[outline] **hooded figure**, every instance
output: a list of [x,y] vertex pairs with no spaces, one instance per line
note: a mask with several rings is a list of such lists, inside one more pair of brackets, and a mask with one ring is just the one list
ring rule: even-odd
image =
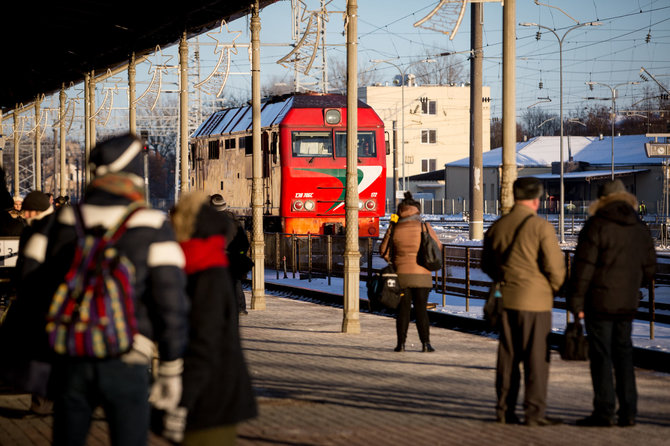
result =
[[[588,335],[590,367],[594,394],[592,415],[577,421],[580,426],[611,426],[616,422],[622,427],[634,425],[637,412],[637,396],[633,360],[633,347],[631,338],[632,322],[636,314],[640,298],[640,288],[653,279],[656,267],[656,254],[653,240],[646,225],[636,213],[637,203],[635,197],[626,190],[623,183],[618,179],[604,183],[599,193],[599,199],[589,207],[590,217],[580,232],[573,265],[568,298],[568,308],[579,318],[584,318]],[[615,421],[616,398],[619,402],[618,417]]]
[[193,192],[182,197],[172,213],[172,221],[186,260],[187,290],[191,306],[188,344],[184,359],[183,392],[181,405],[188,410],[184,443],[198,439],[212,440],[209,444],[234,444],[236,423],[256,416],[257,410],[250,377],[242,350],[238,322],[238,308],[226,250],[227,239],[224,234],[230,222],[210,204],[208,196],[200,192]]

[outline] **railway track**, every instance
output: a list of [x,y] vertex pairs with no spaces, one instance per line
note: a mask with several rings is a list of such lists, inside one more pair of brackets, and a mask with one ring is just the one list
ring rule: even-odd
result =
[[[342,294],[311,288],[286,285],[275,282],[265,282],[265,289],[267,294],[288,298],[303,300],[319,304],[343,308],[343,298]],[[428,313],[431,325],[442,328],[450,329],[482,336],[495,337],[496,335],[486,325],[484,320],[445,313],[429,309]],[[670,353],[656,350],[634,347],[634,362],[637,367],[663,372],[670,373]],[[372,311],[367,299],[360,298],[359,303],[360,311],[387,317],[393,317],[395,312],[388,310]],[[561,342],[563,335],[559,333],[550,332],[548,341],[552,349],[557,350]],[[250,290],[251,280],[244,280],[245,289]]]

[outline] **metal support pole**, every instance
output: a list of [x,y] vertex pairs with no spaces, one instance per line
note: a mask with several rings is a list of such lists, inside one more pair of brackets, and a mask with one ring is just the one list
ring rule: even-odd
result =
[[344,311],[342,327],[342,333],[360,333],[359,302],[360,263],[358,217],[357,141],[358,114],[357,103],[357,5],[357,0],[347,0],[347,8],[345,26],[347,38],[346,46],[347,50],[347,143],[346,170],[345,213],[346,228],[345,233],[344,272]]
[[14,186],[14,200],[20,198],[19,166],[19,158],[20,156],[19,151],[20,141],[18,129],[19,129],[18,120],[19,116],[19,107],[17,103],[13,113],[13,132],[14,170],[13,180]]
[[88,130],[91,135],[90,137],[91,141],[89,148],[84,156],[84,162],[86,175],[85,180],[87,185],[91,180],[91,173],[89,169],[89,161],[91,153],[91,149],[96,145],[97,134],[96,133],[95,122],[96,118],[95,113],[95,71],[91,71],[91,76],[89,79],[89,84],[88,93],[90,97],[88,105],[91,109],[89,113],[91,120]]
[[65,121],[66,96],[65,93],[65,84],[62,84],[59,97],[60,101],[59,115],[60,151],[60,183],[59,194],[63,197],[68,195],[67,186],[66,150]]
[[134,51],[131,55],[128,67],[128,97],[129,119],[129,132],[135,135],[137,134],[136,117],[136,61],[135,54]]
[[256,0],[252,8],[250,27],[251,34],[252,84],[252,139],[253,143],[252,160],[252,220],[253,230],[251,246],[254,265],[252,272],[252,291],[251,308],[255,310],[264,310],[266,306],[264,290],[264,245],[263,222],[262,171],[261,118],[260,62],[260,32],[261,26],[259,14],[259,1]]
[[188,46],[186,33],[184,32],[179,43],[179,68],[180,74],[179,91],[179,106],[180,114],[179,118],[180,132],[180,195],[189,190],[188,165]]
[[516,30],[515,26],[516,6],[516,0],[507,0],[503,7],[503,143],[501,187],[500,192],[501,210],[503,215],[509,213],[514,203],[513,194],[513,184],[517,176],[516,157],[516,142],[515,79],[515,58]]
[[88,164],[88,155],[91,149],[90,130],[90,121],[91,117],[90,110],[90,74],[85,72],[84,77],[84,140],[85,162],[84,170],[85,172],[84,182],[90,181],[90,177],[88,175],[89,169]]
[[390,208],[390,214],[394,212],[396,208],[397,197],[398,183],[398,156],[397,125],[397,121],[393,121],[392,127],[393,131],[393,181],[392,202]]
[[34,174],[35,182],[35,190],[42,191],[42,175],[41,152],[41,128],[40,123],[41,105],[41,101],[38,96],[35,101],[34,108],[35,106],[35,124],[36,122],[35,131],[35,164],[34,162],[35,170]]
[[483,166],[483,129],[482,118],[483,114],[482,97],[483,67],[483,52],[482,48],[483,42],[483,5],[479,3],[471,3],[471,48],[473,52],[471,59],[470,113],[470,207],[469,236],[470,240],[483,240],[483,188],[482,184]]
[[[4,154],[5,140],[3,132],[3,124],[2,126],[3,120],[3,115],[1,107],[0,110],[0,168],[4,168]],[[1,186],[5,186],[7,185],[3,185]]]

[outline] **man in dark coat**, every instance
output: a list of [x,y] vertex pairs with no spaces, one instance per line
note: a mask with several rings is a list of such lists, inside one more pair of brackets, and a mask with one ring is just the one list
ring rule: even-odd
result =
[[[598,201],[594,202],[589,209],[590,217],[580,232],[570,284],[569,308],[579,318],[585,317],[586,330],[588,334],[590,367],[594,393],[592,415],[577,421],[580,426],[613,426],[617,396],[619,400],[618,421],[619,426],[634,426],[637,409],[637,397],[633,361],[633,349],[631,337],[632,325],[640,299],[640,287],[653,279],[656,267],[656,255],[653,241],[647,227],[636,214],[636,198],[626,191],[621,179],[606,183],[601,189]],[[616,375],[616,392],[612,372],[613,367]]]

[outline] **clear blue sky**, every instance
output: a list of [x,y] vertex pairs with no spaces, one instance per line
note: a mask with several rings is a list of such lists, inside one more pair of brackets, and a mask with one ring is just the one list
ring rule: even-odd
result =
[[[582,98],[589,96],[612,97],[609,88],[597,87],[590,92],[586,80],[613,85],[631,81],[640,81],[639,72],[643,66],[670,90],[670,0],[540,0],[554,8],[537,4],[532,0],[517,0],[516,22],[534,22],[555,29],[559,36],[577,23],[556,8],[560,8],[579,23],[599,20],[603,25],[596,27],[583,27],[570,32],[563,42],[564,110],[566,114],[581,107],[599,104],[610,106],[609,101],[587,102]],[[470,6],[454,40],[438,32],[412,26],[437,6],[438,0],[359,0],[358,34],[359,38],[359,66],[370,66],[371,59],[391,59],[400,66],[422,57],[443,52],[463,52],[470,49]],[[541,40],[536,40],[537,27],[517,27],[517,114],[521,115],[530,105],[538,102],[538,97],[549,97],[551,102],[534,105],[550,113],[559,113],[559,40],[549,31],[542,29]],[[502,108],[502,6],[498,3],[484,3],[484,84],[492,88],[492,116],[500,116]],[[261,43],[291,43],[291,28],[290,1],[284,0],[261,11]],[[269,79],[290,82],[292,72],[276,64],[277,60],[290,51],[288,47],[265,47],[261,49],[261,70],[262,82]],[[333,13],[327,25],[327,43],[334,46],[328,48],[328,57],[344,60],[346,54],[342,15]],[[652,81],[638,85],[619,87],[617,109],[645,98],[645,86],[649,86],[654,96],[660,91]],[[240,93],[251,90],[249,77],[238,75],[229,78],[228,91]],[[249,66],[246,50],[242,49],[233,59],[232,71],[248,72]],[[248,24],[245,18],[230,23],[230,29],[243,31],[238,41],[249,42]],[[399,70],[382,63],[377,67],[383,80],[392,80]],[[345,11],[347,0],[334,0],[327,6],[330,11]],[[466,54],[458,54],[453,59],[469,68]],[[317,9],[320,1],[306,0],[308,9]],[[649,33],[649,42],[644,41]],[[544,88],[539,89],[540,80]]]

